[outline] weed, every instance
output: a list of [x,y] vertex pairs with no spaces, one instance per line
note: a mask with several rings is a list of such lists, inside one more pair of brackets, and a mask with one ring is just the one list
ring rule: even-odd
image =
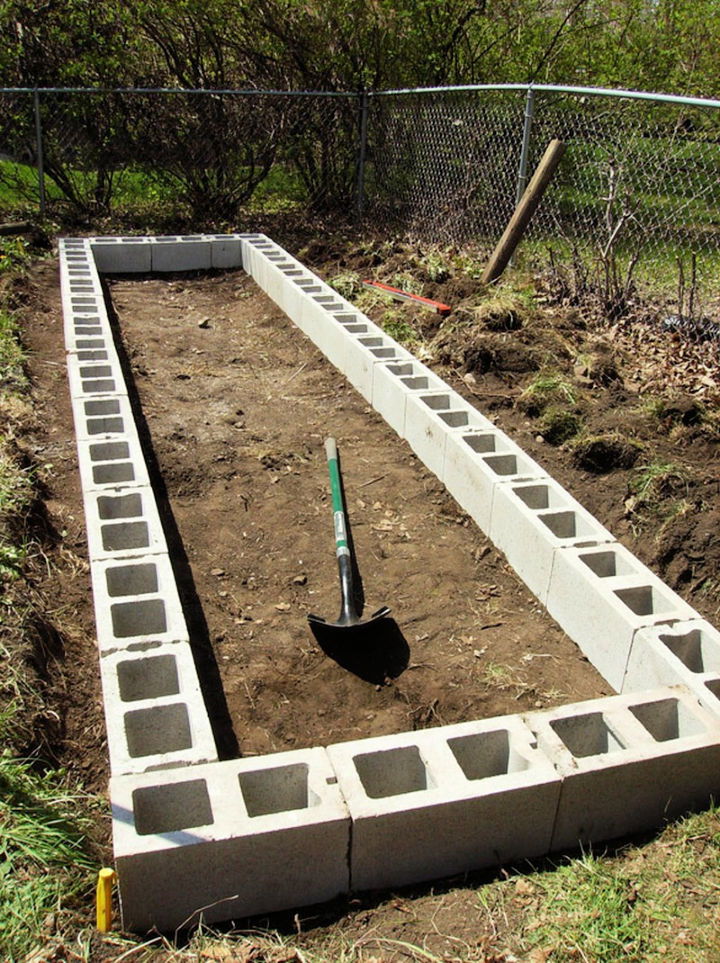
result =
[[401,272],[394,276],[390,283],[393,286],[406,293],[413,294],[422,295],[422,285],[410,274],[406,272]]
[[[68,790],[65,774],[61,771],[43,773],[31,760],[17,760],[5,750],[0,756],[0,791],[3,801],[0,813],[0,948],[4,959],[20,959],[42,941],[43,928],[49,914],[68,910],[81,896],[91,906],[93,861],[88,849],[86,834],[89,819],[79,815],[88,797],[78,791]],[[7,731],[13,720],[13,712],[10,708],[0,719],[0,730]]]
[[329,285],[335,289],[343,298],[350,300],[357,299],[366,289],[363,287],[361,277],[355,272],[347,272],[335,276],[328,281]]
[[421,261],[427,272],[429,279],[435,283],[443,283],[449,279],[451,275],[451,270],[449,266],[437,251],[433,251],[424,256]]
[[380,320],[380,324],[384,331],[392,338],[401,344],[412,349],[419,343],[421,339],[415,328],[402,317],[398,317],[396,313],[392,311],[387,311]]
[[27,386],[27,380],[24,370],[24,352],[19,342],[16,321],[12,314],[6,310],[0,308],[0,391],[2,395],[13,394],[23,391]]

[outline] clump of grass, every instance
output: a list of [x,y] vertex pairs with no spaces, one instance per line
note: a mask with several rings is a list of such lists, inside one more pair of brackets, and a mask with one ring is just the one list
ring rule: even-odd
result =
[[550,406],[544,411],[540,420],[539,431],[545,441],[555,446],[563,444],[568,441],[579,433],[583,425],[582,418],[576,412],[555,406]]
[[392,280],[389,282],[391,286],[395,287],[404,292],[411,294],[422,295],[422,284],[412,275],[406,272],[400,272],[394,276]]
[[681,490],[687,492],[689,477],[686,469],[674,463],[655,460],[639,467],[629,486],[633,503],[630,507],[634,510],[641,508],[658,511],[660,502],[664,499],[674,497]]
[[589,960],[671,960],[677,963],[708,963],[717,959],[718,941],[715,922],[720,902],[720,818],[716,806],[707,812],[693,815],[670,825],[656,841],[613,858],[588,853],[550,872],[523,877],[523,888],[533,899],[532,923],[524,930],[524,948],[540,947],[552,961]]
[[435,283],[443,283],[449,279],[451,275],[451,271],[450,267],[438,252],[433,251],[427,254],[422,258],[421,262],[425,269],[430,280]]
[[528,414],[534,417],[538,416],[551,406],[557,408],[561,406],[568,407],[574,407],[577,402],[576,392],[572,384],[565,379],[559,372],[551,370],[538,372],[517,400],[518,407]]
[[17,322],[13,314],[5,309],[0,308],[0,395],[5,396],[14,394],[24,391],[27,387],[27,379],[24,369],[24,352],[18,340]]
[[484,297],[479,305],[475,306],[472,311],[476,322],[480,324],[488,330],[499,332],[505,332],[518,330],[523,326],[528,310],[524,299],[514,292],[499,290]]

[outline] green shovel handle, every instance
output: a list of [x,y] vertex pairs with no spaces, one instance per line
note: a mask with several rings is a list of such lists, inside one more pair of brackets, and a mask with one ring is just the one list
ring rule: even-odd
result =
[[334,523],[336,550],[338,557],[342,555],[349,555],[349,549],[347,537],[347,529],[338,460],[337,444],[334,438],[328,438],[325,443],[325,447],[329,472]]

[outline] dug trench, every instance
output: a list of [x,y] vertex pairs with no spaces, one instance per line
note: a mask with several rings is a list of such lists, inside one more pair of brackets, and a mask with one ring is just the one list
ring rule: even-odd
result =
[[[256,755],[498,715],[600,696],[611,691],[574,644],[562,633],[478,529],[411,452],[273,303],[241,271],[205,276],[108,280],[107,290],[166,529],[221,755]],[[53,463],[49,508],[65,535],[65,551],[79,562],[59,572],[55,587],[76,676],[85,680],[74,701],[79,731],[99,712],[98,670],[71,417],[63,367],[62,329],[55,266],[46,262],[33,273],[34,303],[26,334],[37,396],[46,421],[34,440],[34,456]],[[309,611],[334,619],[340,606],[323,440],[336,436],[341,454],[347,504],[367,612],[388,604],[394,620],[382,636],[315,638],[306,621]],[[95,724],[92,744],[67,753],[95,757],[78,766],[89,785],[102,786],[105,766]]]

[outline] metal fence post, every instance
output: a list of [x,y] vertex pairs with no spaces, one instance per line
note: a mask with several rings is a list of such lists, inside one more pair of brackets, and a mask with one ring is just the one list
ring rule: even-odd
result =
[[365,169],[367,146],[368,116],[369,108],[369,100],[367,91],[362,91],[359,96],[360,98],[360,123],[356,201],[356,208],[358,216],[362,217],[365,207]]
[[534,90],[530,86],[527,91],[525,106],[525,112],[520,159],[518,169],[515,204],[518,205],[523,195],[527,182],[527,173],[532,126],[534,115]]
[[43,137],[40,109],[40,100],[37,88],[34,92],[34,107],[35,123],[36,145],[36,157],[38,177],[39,207],[41,217],[44,217],[46,212],[46,198],[45,189],[44,166]]

